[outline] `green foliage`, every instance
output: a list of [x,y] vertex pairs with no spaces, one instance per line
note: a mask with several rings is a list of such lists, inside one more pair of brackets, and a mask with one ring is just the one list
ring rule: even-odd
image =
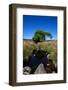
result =
[[52,37],[51,33],[42,31],[43,30],[37,30],[35,33],[33,38],[31,39],[36,43],[46,40],[46,36],[52,38]]

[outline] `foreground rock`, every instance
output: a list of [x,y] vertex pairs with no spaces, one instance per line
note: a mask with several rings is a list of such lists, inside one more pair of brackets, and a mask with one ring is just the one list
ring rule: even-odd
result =
[[[44,69],[44,65],[42,63],[40,64],[39,64],[35,71],[35,72],[32,73],[33,74],[38,74],[51,73],[57,73],[57,67],[53,68],[54,67],[50,65],[45,68],[47,69]],[[24,75],[28,75],[31,74],[31,70],[32,69],[28,66],[27,66],[23,68],[23,73]]]
[[42,74],[46,73],[46,72],[42,63],[37,67],[37,68],[34,73],[35,74]]

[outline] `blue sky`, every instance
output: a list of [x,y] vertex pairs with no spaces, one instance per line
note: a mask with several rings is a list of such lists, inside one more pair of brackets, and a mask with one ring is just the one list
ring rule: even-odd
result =
[[[31,38],[35,35],[33,34],[38,30],[42,30],[46,32],[50,32],[52,34],[53,38],[51,39],[56,40],[57,38],[57,17],[55,16],[42,16],[28,15],[23,15],[23,30],[24,34],[23,38],[26,39],[33,39]],[[47,40],[50,40],[50,38],[47,38]]]

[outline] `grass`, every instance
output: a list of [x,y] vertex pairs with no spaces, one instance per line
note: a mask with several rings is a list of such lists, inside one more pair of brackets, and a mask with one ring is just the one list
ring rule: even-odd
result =
[[[53,60],[54,63],[57,63],[57,41],[44,41],[46,42],[41,42],[37,44],[38,45],[43,49],[46,51],[48,51],[50,53],[50,57],[49,58]],[[37,45],[33,43],[35,42],[28,40],[24,40],[23,44],[24,44],[23,52],[24,54],[23,55],[24,59],[25,57],[28,62],[28,58],[31,54],[34,48],[35,50],[36,46]]]

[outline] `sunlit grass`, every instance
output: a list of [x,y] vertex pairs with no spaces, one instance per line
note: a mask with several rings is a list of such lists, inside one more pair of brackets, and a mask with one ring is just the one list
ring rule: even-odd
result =
[[[41,42],[37,44],[38,45],[44,50],[49,52],[50,53],[50,57],[48,58],[52,59],[56,64],[57,60],[57,41],[44,41],[46,42]],[[23,48],[23,54],[24,52],[23,56],[25,59],[26,57],[28,61],[28,58],[31,54],[34,48],[35,49],[36,49],[36,43],[35,45],[33,41],[28,41],[30,40],[26,41],[26,39],[23,43],[24,47]]]

